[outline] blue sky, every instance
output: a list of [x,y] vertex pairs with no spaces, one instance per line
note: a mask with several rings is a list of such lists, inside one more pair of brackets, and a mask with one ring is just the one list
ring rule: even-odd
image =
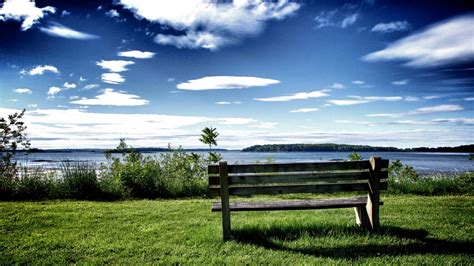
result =
[[0,10],[0,116],[27,108],[28,133],[34,148],[107,148],[116,146],[120,137],[134,146],[162,147],[170,143],[188,148],[205,147],[198,141],[201,128],[208,126],[216,127],[220,133],[218,143],[221,148],[241,148],[256,144],[279,143],[339,143],[405,147],[428,146],[447,146],[473,143],[474,127],[474,5],[468,1],[306,1],[217,1],[201,0],[175,1],[122,0],[114,1],[50,1],[6,0]]

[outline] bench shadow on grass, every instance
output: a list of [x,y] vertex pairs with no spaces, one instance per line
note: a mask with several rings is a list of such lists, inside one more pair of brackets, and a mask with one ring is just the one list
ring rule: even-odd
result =
[[[386,255],[437,254],[472,254],[473,241],[452,241],[444,240],[428,237],[429,233],[425,230],[416,230],[390,226],[382,226],[378,233],[368,231],[357,227],[329,226],[304,226],[292,227],[272,226],[264,230],[260,228],[247,225],[232,232],[235,241],[242,243],[251,244],[261,246],[269,249],[286,251],[321,257],[343,258],[352,259],[360,257],[374,257]],[[327,238],[332,236],[337,241],[352,236],[357,237],[369,237],[369,243],[352,243],[337,247],[314,246],[310,247],[289,247],[287,242],[296,241],[304,236],[308,236],[314,238],[323,237]],[[391,237],[393,244],[370,244],[378,240],[370,241],[370,237],[379,238]],[[387,240],[380,239],[380,242],[386,242]]]

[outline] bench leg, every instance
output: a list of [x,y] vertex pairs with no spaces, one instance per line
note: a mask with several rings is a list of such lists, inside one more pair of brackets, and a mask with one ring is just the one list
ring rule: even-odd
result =
[[227,210],[222,209],[222,218],[223,236],[223,240],[226,241],[231,240],[231,225],[230,216],[230,212],[227,208]]
[[368,229],[371,228],[370,221],[367,211],[366,207],[364,206],[362,207],[354,207],[355,214],[356,218],[356,222],[360,227]]
[[228,175],[227,162],[224,161],[219,163],[220,178],[221,194],[222,217],[223,236],[223,240],[226,241],[231,239],[231,226],[230,213],[229,200]]

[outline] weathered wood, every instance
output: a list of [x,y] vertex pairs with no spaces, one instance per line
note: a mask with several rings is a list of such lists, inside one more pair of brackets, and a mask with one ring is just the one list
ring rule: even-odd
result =
[[[363,206],[358,206],[354,208],[356,219],[356,224],[364,228],[369,229],[371,228],[370,221],[367,211],[366,206],[366,201]],[[367,200],[366,196],[365,199]]]
[[291,184],[287,185],[280,185],[258,186],[239,186],[229,187],[229,195],[235,195],[244,196],[262,194],[280,194],[303,193],[321,193],[334,192],[357,191],[368,191],[368,183],[349,183],[347,184],[327,184],[295,185]]
[[228,168],[227,162],[224,161],[219,163],[220,181],[221,200],[222,212],[222,217],[223,237],[224,241],[231,239],[231,224],[230,215],[229,200],[228,177],[227,167]]
[[[348,161],[326,162],[302,163],[290,163],[268,164],[237,164],[228,166],[229,174],[236,173],[261,173],[284,172],[300,172],[323,171],[346,170],[362,170],[371,168],[369,160],[361,160],[359,161]],[[219,165],[208,165],[208,174],[219,174]],[[389,162],[388,160],[380,160],[381,169],[388,168]]]
[[[334,192],[357,191],[363,191],[368,192],[370,191],[368,183],[322,183],[316,184],[312,183],[310,184],[300,184],[296,185],[292,184],[276,185],[255,186],[249,185],[241,185],[229,186],[229,194],[232,195],[245,196],[262,194],[260,195],[273,195],[297,193],[330,193]],[[212,196],[218,196],[220,192],[220,186],[209,186],[209,191]],[[388,185],[386,181],[381,181],[379,188],[381,190],[387,190]]]
[[[279,194],[304,193],[329,193],[334,192],[359,191],[370,192],[369,183],[307,183],[303,184],[286,184],[264,185],[235,185],[229,186],[229,195],[235,195],[246,196],[260,194],[268,194],[266,195]],[[209,195],[214,197],[220,194],[220,185],[209,186]],[[388,186],[387,181],[385,180],[381,182],[380,181],[379,190],[387,190]],[[280,190],[284,190],[281,193]]]
[[366,208],[368,216],[370,221],[371,229],[378,230],[380,222],[379,221],[379,211],[380,189],[380,185],[381,187],[379,176],[380,178],[380,171],[382,167],[381,161],[380,157],[370,157],[371,169],[371,176],[369,179],[369,188],[370,188],[367,199],[367,203]]
[[[297,172],[320,171],[343,170],[362,170],[367,169],[371,166],[368,160],[363,160],[361,161],[352,161],[330,162],[306,163],[291,163],[269,164],[237,164],[228,166],[229,173],[261,173],[284,172]],[[208,172],[211,174],[218,173],[218,168],[212,165],[208,166]]]
[[[267,174],[257,174],[235,175],[229,175],[229,185],[242,184],[254,184],[277,183],[288,183],[311,182],[332,182],[339,181],[362,180],[368,180],[370,176],[369,168],[366,170],[338,171],[328,172],[297,173]],[[212,174],[209,178],[209,185],[219,185],[219,177]],[[381,179],[386,179],[389,173],[385,170],[380,172]]]
[[[365,195],[361,197],[342,198],[332,199],[310,200],[302,200],[280,201],[258,202],[234,202],[230,203],[230,211],[263,211],[286,210],[297,210],[316,209],[339,208],[347,208],[359,206],[365,206],[367,199]],[[211,211],[215,212],[223,210],[219,202],[215,202],[212,206]]]

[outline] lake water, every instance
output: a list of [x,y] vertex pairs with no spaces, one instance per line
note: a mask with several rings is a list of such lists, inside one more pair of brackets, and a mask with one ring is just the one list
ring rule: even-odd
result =
[[[469,154],[465,153],[434,153],[412,152],[362,152],[360,153],[365,159],[375,155],[379,156],[385,159],[393,160],[398,159],[411,166],[420,173],[442,172],[447,173],[474,171],[474,161],[469,159]],[[264,162],[271,158],[273,162],[277,163],[296,162],[313,162],[334,160],[347,159],[349,152],[252,152],[230,151],[222,151],[223,159],[231,163],[254,163],[258,161]],[[81,161],[87,161],[99,164],[107,162],[103,152],[74,152],[68,153],[62,152],[60,153],[33,153],[26,156],[21,156],[18,160],[21,164],[29,166],[39,166],[45,168],[58,168],[63,160]],[[146,155],[159,156],[161,152],[155,152],[153,153],[145,153]],[[120,156],[118,153],[113,156]]]

